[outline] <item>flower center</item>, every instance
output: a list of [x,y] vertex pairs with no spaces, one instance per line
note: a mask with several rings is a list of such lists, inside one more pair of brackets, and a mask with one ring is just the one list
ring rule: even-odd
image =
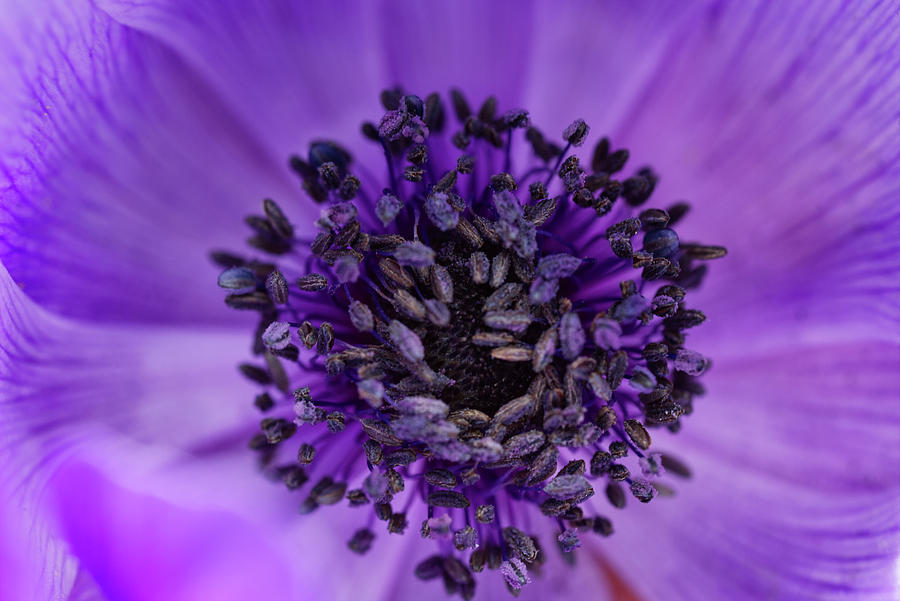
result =
[[[477,284],[471,280],[469,271],[462,257],[450,254],[448,271],[454,288],[454,300],[448,305],[449,321],[445,327],[428,327],[423,337],[426,363],[439,373],[443,374],[455,383],[443,390],[440,397],[452,410],[477,409],[491,416],[505,400],[524,394],[533,375],[528,365],[521,363],[510,364],[499,370],[491,355],[492,348],[484,343],[476,343],[485,336],[487,328],[484,324],[485,304],[496,290],[485,284]],[[493,263],[504,260],[498,253],[493,256]]]
[[[418,578],[442,578],[449,591],[470,599],[475,589],[474,573],[495,568],[513,592],[528,583],[549,552],[537,536],[552,528],[559,552],[572,552],[586,533],[611,534],[603,506],[624,507],[628,492],[643,503],[670,489],[663,476],[690,473],[676,458],[651,450],[651,430],[664,427],[674,432],[702,389],[697,380],[709,364],[704,357],[684,347],[685,331],[706,319],[700,311],[687,308],[685,291],[700,284],[706,268],[696,262],[725,255],[724,248],[682,243],[673,227],[688,209],[684,204],[640,210],[654,189],[658,177],[647,167],[620,181],[629,152],[612,149],[605,137],[596,146],[588,166],[573,151],[585,142],[589,127],[579,119],[563,131],[564,148],[547,140],[520,109],[499,115],[491,98],[475,114],[459,91],[450,94],[460,129],[445,139],[446,114],[437,94],[422,99],[389,90],[381,95],[386,112],[378,124],[364,123],[362,133],[382,148],[388,165],[386,182],[358,180],[350,153],[331,141],[312,142],[307,159],[290,160],[311,199],[323,205],[314,239],[303,241],[278,203],[264,200],[263,215],[245,218],[253,233],[249,245],[278,259],[278,264],[219,252],[212,257],[226,269],[218,278],[230,307],[261,313],[253,347],[264,363],[240,365],[242,373],[265,388],[255,403],[267,415],[250,446],[260,452],[264,469],[294,490],[308,490],[300,505],[302,514],[345,500],[352,506],[369,506],[391,533],[402,533],[415,513],[422,519],[421,536],[438,540],[437,549],[414,568]],[[353,552],[365,553],[376,539],[370,522],[348,541]],[[513,142],[521,128],[532,152],[525,165],[514,167]],[[540,528],[527,516],[532,511],[556,518]],[[605,492],[605,502],[593,497],[597,486]],[[288,448],[296,433],[302,441]]]

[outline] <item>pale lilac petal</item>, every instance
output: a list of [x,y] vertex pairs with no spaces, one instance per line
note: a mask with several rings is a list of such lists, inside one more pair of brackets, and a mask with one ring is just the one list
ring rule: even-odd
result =
[[[405,535],[389,534],[384,524],[378,521],[371,526],[376,539],[366,555],[358,555],[348,550],[347,543],[357,529],[365,527],[372,508],[351,508],[342,503],[334,506],[321,508],[313,516],[300,516],[294,511],[284,516],[282,525],[289,555],[302,570],[297,575],[300,591],[312,584],[321,592],[322,597],[339,601],[357,601],[364,599],[391,601],[405,601],[404,597],[394,597],[394,588],[399,581],[412,579],[411,553],[423,545],[416,531],[422,519],[410,518],[410,524]],[[345,569],[336,569],[336,562],[340,562]],[[272,494],[285,494],[280,489]]]
[[[64,457],[56,457],[36,469],[23,472],[20,457],[4,462],[0,478],[0,523],[12,520],[0,541],[0,569],[17,569],[17,579],[4,581],[2,591],[16,591],[3,599],[243,599],[256,597],[300,600],[322,598],[312,573],[303,564],[291,566],[289,527],[300,522],[289,495],[273,495],[273,484],[257,475],[253,456],[242,450],[196,460],[163,447],[141,444],[117,435],[97,433],[68,447]],[[304,523],[314,529],[322,523],[312,520]],[[317,530],[314,538],[325,534]]]
[[[23,530],[4,530],[0,567],[24,565],[21,578],[4,585],[31,598],[64,597],[70,589],[89,597],[99,592],[108,597],[133,599],[247,598],[255,584],[263,597],[305,599],[316,576],[302,565],[291,567],[288,583],[267,571],[284,569],[274,563],[296,555],[298,540],[305,540],[304,555],[321,539],[334,546],[330,558],[345,548],[346,539],[336,536],[329,521],[303,518],[296,513],[297,499],[263,478],[245,444],[259,415],[249,403],[254,389],[240,379],[234,367],[249,345],[245,336],[198,329],[171,330],[89,326],[54,316],[30,301],[4,270],[0,272],[0,436],[2,520],[13,519]],[[256,568],[239,570],[237,564],[245,561]],[[222,448],[234,450],[229,456],[216,451]],[[7,553],[6,544],[19,551]],[[359,527],[347,518],[347,527]]]
[[[900,490],[900,389],[900,346],[874,342],[819,348],[798,347],[789,353],[754,356],[720,362],[704,380],[710,389],[678,435],[671,438],[654,433],[655,448],[673,451],[690,465],[695,476],[689,481],[669,480],[677,489],[675,498],[658,498],[646,506],[633,506],[614,514],[617,533],[606,542],[607,558],[622,569],[642,596],[675,601],[700,598],[829,600],[851,598],[861,600],[887,599],[896,589],[896,572],[900,550],[900,516],[895,509]],[[636,554],[628,550],[640,547],[647,553]]]
[[[685,425],[697,419],[676,438],[714,453],[717,459],[735,464],[743,464],[786,482],[849,492],[879,491],[900,487],[900,446],[888,443],[900,441],[900,406],[895,402],[900,394],[900,345],[862,340],[850,343],[811,347],[799,345],[788,351],[730,357],[715,364],[702,381],[709,386],[708,396],[700,400],[696,416],[691,416]],[[734,428],[722,427],[729,422],[742,426]],[[793,461],[783,461],[789,454]]]
[[90,3],[22,3],[4,14],[0,75],[6,89],[0,102],[0,257],[33,299],[58,313],[104,321],[123,320],[146,322],[221,322],[228,318],[208,255],[210,248],[230,246],[250,233],[239,222],[243,215],[259,211],[263,196],[278,197],[298,220],[303,216],[290,201],[299,197],[299,184],[289,177],[285,155],[270,156],[257,136],[184,61],[158,41],[119,24]]

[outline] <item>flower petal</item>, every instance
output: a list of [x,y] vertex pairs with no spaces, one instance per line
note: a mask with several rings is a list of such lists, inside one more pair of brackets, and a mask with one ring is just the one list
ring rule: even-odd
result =
[[756,349],[819,341],[844,341],[860,335],[900,340],[900,289],[895,275],[900,267],[900,217],[896,201],[900,188],[900,146],[898,142],[896,98],[900,89],[899,14],[891,3],[866,2],[802,5],[725,3],[711,7],[673,38],[640,95],[615,132],[613,143],[629,147],[635,160],[653,165],[662,176],[653,198],[663,206],[684,196],[698,206],[678,230],[683,240],[727,245],[731,253],[717,264],[704,295],[704,309],[716,314],[701,334],[706,340],[739,336]]
[[596,138],[612,133],[611,129],[640,99],[644,84],[665,56],[673,39],[682,34],[685,27],[695,23],[704,6],[703,2],[596,2],[585,0],[567,3],[564,8],[552,0],[541,0],[535,5],[534,28],[529,38],[527,84],[524,94],[524,105],[532,112],[535,124],[551,139],[561,143],[563,128],[579,117],[585,118]]
[[[166,329],[86,325],[53,315],[30,301],[0,265],[0,501],[0,521],[12,520],[23,528],[9,532],[0,548],[0,566],[21,572],[21,578],[5,583],[14,598],[65,597],[70,588],[88,595],[99,592],[111,598],[201,598],[205,592],[227,598],[247,598],[251,581],[243,580],[234,564],[270,552],[259,547],[258,540],[275,545],[276,555],[294,549],[298,539],[281,535],[301,529],[307,544],[333,535],[331,522],[296,516],[296,498],[273,489],[252,464],[256,457],[244,448],[256,418],[248,403],[254,388],[238,379],[234,365],[247,346],[246,336],[201,329]],[[284,597],[303,599],[315,577],[302,566],[292,569]],[[143,574],[161,588],[129,586]],[[281,598],[264,587],[277,581],[263,574],[262,596]],[[59,504],[48,509],[40,500],[55,497]],[[190,554],[208,560],[187,565]],[[213,562],[207,544],[218,550]],[[342,550],[346,540],[331,541]],[[174,571],[177,562],[189,567]],[[18,551],[7,553],[7,543]],[[223,456],[222,448],[236,451]]]
[[[21,577],[7,585],[25,591],[9,598],[35,598],[62,597],[78,582],[77,565],[37,504],[56,468],[83,447],[118,436],[153,444],[155,462],[171,461],[176,449],[198,449],[252,424],[252,411],[243,400],[252,397],[252,387],[235,378],[234,364],[247,345],[244,336],[199,329],[174,330],[89,326],[55,316],[30,301],[0,264],[0,460],[0,495],[3,501],[3,518],[21,525],[19,538],[12,528],[6,541],[22,551],[13,555],[0,551],[0,561],[6,566],[10,558],[21,559],[29,569],[15,571]],[[134,469],[133,458],[128,454],[109,453],[125,468]],[[90,592],[89,582],[81,578],[84,591]],[[84,514],[99,516],[92,508]]]
[[[715,365],[704,380],[710,392],[698,402],[697,426],[690,424],[676,437],[700,446],[719,460],[756,469],[789,483],[847,491],[875,491],[900,487],[900,468],[900,451],[900,446],[889,443],[900,441],[900,406],[894,401],[900,394],[900,344],[861,341],[837,345],[805,347],[800,345],[789,351],[731,358]],[[741,427],[722,428],[729,422]],[[789,454],[793,461],[783,461]]]
[[263,195],[289,200],[299,187],[289,177],[285,156],[274,157],[189,66],[154,39],[116,23],[89,3],[23,3],[4,20],[0,73],[6,92],[0,102],[0,179],[0,257],[33,299],[57,313],[103,321],[127,320],[145,322],[220,322],[231,318],[214,283],[217,270],[207,258],[211,247],[236,245],[242,215],[259,211]]
[[696,414],[687,419],[683,431],[671,439],[655,434],[660,449],[674,449],[692,467],[693,479],[677,483],[676,498],[659,498],[648,506],[634,507],[615,515],[617,532],[609,541],[607,557],[622,569],[644,597],[676,600],[705,598],[826,600],[831,599],[884,599],[896,592],[896,571],[900,556],[900,515],[896,510],[900,489],[900,379],[900,346],[881,343],[861,343],[823,348],[799,348],[790,353],[745,357],[743,361],[723,361],[708,375],[709,395],[699,401]]
[[[381,65],[382,59],[371,23],[376,19],[374,3],[355,0],[321,3],[268,2],[249,4],[240,0],[185,2],[174,0],[154,0],[138,3],[116,0],[102,0],[101,5],[118,21],[154,37],[173,49],[196,69],[203,79],[209,82],[249,129],[258,134],[279,167],[290,154],[303,151],[310,140],[322,137],[348,143],[362,139],[359,129],[362,118],[372,118],[371,111],[377,104],[377,94],[385,85]],[[362,146],[378,155],[373,144]]]
[[253,411],[246,401],[253,398],[255,388],[239,379],[235,365],[246,357],[247,337],[243,334],[213,329],[193,328],[180,329],[90,326],[55,316],[30,301],[0,263],[0,383],[3,389],[0,398],[0,448],[9,449],[21,444],[25,448],[45,443],[58,452],[73,440],[93,430],[111,429],[141,440],[184,448],[205,443],[253,421]]
[[0,470],[0,568],[0,598],[27,601],[66,598],[75,578],[78,563],[73,561],[61,543],[54,538],[48,522],[40,518],[37,506],[35,490],[13,492],[10,487],[12,476],[12,456],[0,451],[3,466]]
[[80,569],[77,574],[71,590],[69,594],[68,601],[107,601],[107,598],[100,589],[93,577],[84,569]]
[[450,3],[408,3],[384,2],[379,14],[381,21],[382,43],[386,49],[390,81],[421,94],[437,91],[443,94],[451,87],[460,87],[472,103],[479,103],[491,95],[497,96],[503,110],[518,106],[522,103],[523,88],[529,77],[532,34],[536,26],[532,1],[506,0],[499,2],[467,1]]
[[[205,491],[206,502],[196,507],[174,502],[165,496],[169,492],[183,496],[192,486],[187,479],[176,480],[170,473],[162,478],[150,476],[143,484],[150,492],[132,489],[121,474],[108,475],[91,464],[70,460],[52,478],[48,495],[55,506],[60,535],[106,597],[118,599],[212,599],[284,598],[290,589],[292,578],[286,557],[279,551],[276,534],[250,522],[238,514],[209,505],[209,501],[218,495],[211,488]],[[220,482],[233,494],[245,495],[245,489]],[[119,469],[127,467],[120,462]]]

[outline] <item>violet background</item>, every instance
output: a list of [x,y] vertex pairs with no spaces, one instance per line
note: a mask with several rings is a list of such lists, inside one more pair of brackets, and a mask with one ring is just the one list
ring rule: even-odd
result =
[[[267,195],[279,200],[299,227],[310,226],[317,213],[288,171],[286,157],[322,135],[346,142],[363,164],[380,167],[376,149],[361,142],[359,122],[378,117],[377,91],[393,83],[422,94],[459,85],[473,101],[495,93],[502,108],[525,107],[549,136],[578,116],[662,174],[651,204],[688,198],[695,210],[679,229],[682,238],[726,244],[730,252],[693,297],[710,319],[692,335],[692,346],[714,359],[707,394],[672,444],[697,474],[674,497],[613,514],[616,534],[585,547],[579,570],[560,569],[522,591],[526,599],[613,598],[606,572],[613,569],[641,599],[900,600],[900,75],[900,6],[895,2],[245,2],[237,0],[3,1],[0,5],[0,352],[0,599],[406,599],[441,595],[440,586],[415,582],[410,569],[425,554],[418,536],[380,537],[371,555],[357,559],[344,546],[360,517],[343,508],[300,518],[293,497],[259,477],[244,446],[245,429],[258,419],[234,365],[246,356],[248,324],[224,308],[207,250],[235,246],[244,235],[239,219]],[[478,599],[507,598],[497,574],[481,574]]]

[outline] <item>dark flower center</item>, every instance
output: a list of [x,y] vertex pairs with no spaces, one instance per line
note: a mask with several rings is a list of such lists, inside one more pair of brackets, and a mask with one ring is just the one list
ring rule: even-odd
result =
[[489,286],[476,284],[470,280],[467,267],[457,264],[448,269],[454,284],[454,301],[449,304],[450,320],[446,327],[429,327],[423,338],[426,362],[436,371],[445,375],[455,383],[442,391],[441,398],[453,410],[472,408],[492,415],[505,400],[524,394],[533,375],[526,363],[513,363],[498,371],[492,358],[490,347],[472,343],[472,338],[483,330],[484,302],[495,290]]
[[[520,109],[499,115],[492,97],[475,114],[459,91],[450,95],[460,128],[447,139],[444,105],[435,93],[426,100],[388,90],[381,96],[386,112],[378,124],[364,123],[362,133],[385,151],[387,182],[359,181],[350,153],[331,141],[312,142],[306,161],[295,156],[290,161],[309,196],[323,207],[314,239],[302,240],[279,205],[266,199],[262,215],[247,217],[253,247],[278,259],[278,264],[217,251],[212,257],[225,268],[219,279],[229,306],[261,313],[253,347],[264,363],[240,365],[241,373],[265,387],[254,402],[267,416],[250,446],[260,452],[264,470],[294,490],[309,489],[299,505],[302,514],[345,500],[352,506],[369,505],[390,533],[402,533],[417,512],[423,537],[438,540],[437,553],[420,560],[414,571],[419,578],[442,578],[448,591],[470,599],[476,587],[473,572],[497,568],[512,592],[527,584],[549,553],[536,534],[557,527],[555,545],[563,554],[573,551],[586,533],[611,534],[611,521],[599,513],[594,487],[602,487],[608,505],[623,508],[628,492],[642,503],[670,490],[662,473],[685,476],[690,472],[673,457],[650,450],[652,429],[664,427],[676,432],[701,388],[697,380],[709,361],[684,347],[686,330],[703,322],[704,314],[685,305],[686,291],[700,284],[706,267],[695,262],[725,255],[724,248],[682,243],[672,226],[687,212],[687,204],[639,210],[656,187],[657,175],[647,167],[620,181],[629,153],[599,141],[587,166],[571,150],[584,144],[589,127],[579,119],[563,131],[564,148],[547,140]],[[532,151],[528,164],[513,168],[513,144],[520,128]],[[348,541],[353,552],[365,553],[376,539],[370,522]],[[531,533],[521,529],[530,510],[555,518]],[[286,443],[296,435],[303,440],[291,450]]]

